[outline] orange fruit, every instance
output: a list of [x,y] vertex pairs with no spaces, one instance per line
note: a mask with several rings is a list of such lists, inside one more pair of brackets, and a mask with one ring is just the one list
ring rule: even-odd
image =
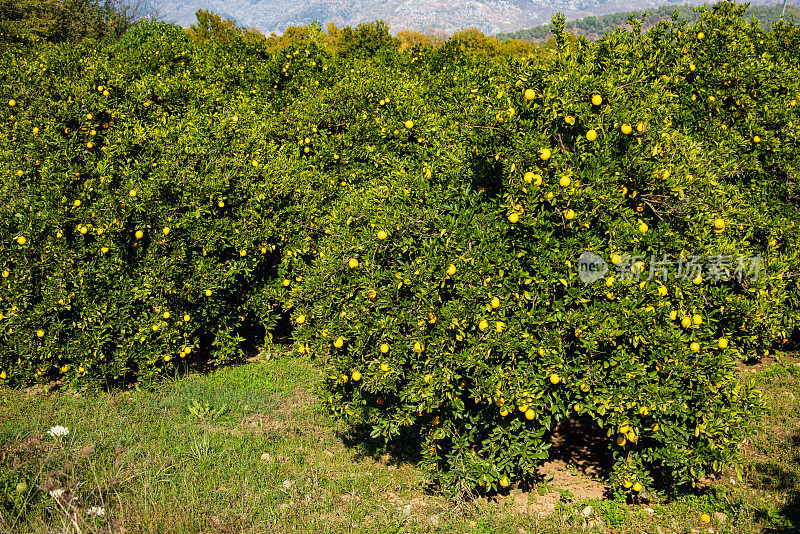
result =
[[626,123],[623,123],[621,127],[621,132],[626,135],[631,133],[632,132],[632,128],[630,124]]
[[524,98],[528,101],[530,101],[534,99],[536,95],[535,91],[529,88],[524,91]]
[[592,129],[586,132],[586,139],[589,141],[595,141],[597,138],[598,134],[596,130]]
[[603,101],[601,95],[597,94],[596,94],[592,96],[591,101],[593,105],[597,106],[601,105]]

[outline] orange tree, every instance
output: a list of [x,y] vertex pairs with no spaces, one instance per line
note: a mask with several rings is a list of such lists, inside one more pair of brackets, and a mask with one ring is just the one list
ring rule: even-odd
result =
[[16,384],[57,379],[72,384],[151,380],[189,359],[217,365],[241,356],[248,345],[261,344],[275,322],[271,297],[286,235],[293,227],[292,211],[299,203],[293,180],[307,160],[277,147],[285,142],[280,106],[322,77],[328,56],[313,44],[268,55],[259,44],[191,42],[180,27],[142,22],[121,40],[105,46],[89,40],[75,46],[28,43],[4,43],[3,96],[3,144],[11,149],[0,157],[3,175],[0,262],[0,370],[2,378]]
[[[321,396],[338,417],[372,426],[372,436],[390,440],[411,436],[419,442],[424,464],[449,489],[498,488],[530,477],[535,464],[547,455],[549,433],[562,418],[585,417],[604,430],[616,461],[612,478],[623,491],[639,492],[692,481],[736,463],[737,446],[760,418],[761,393],[736,378],[736,360],[759,357],[793,331],[797,314],[790,275],[797,269],[794,186],[781,177],[797,175],[796,134],[797,108],[789,103],[799,94],[794,67],[783,71],[757,47],[777,40],[741,20],[738,10],[707,13],[696,27],[662,24],[646,34],[617,32],[594,46],[581,38],[569,47],[557,21],[556,50],[549,56],[507,64],[468,58],[447,45],[426,57],[439,77],[432,85],[451,89],[450,94],[432,93],[412,121],[432,143],[407,147],[391,174],[372,174],[370,185],[330,210],[325,233],[315,239],[319,256],[293,266],[303,283],[292,287],[289,297],[299,351],[319,354],[327,368]],[[735,69],[713,64],[723,78],[692,76],[694,55],[720,54],[730,39],[744,43]],[[605,258],[609,271],[590,285],[580,281],[577,259],[586,250]],[[723,106],[746,98],[751,113],[739,114]],[[763,82],[730,97],[726,91],[755,79]],[[459,76],[451,65],[469,65],[469,75]]]

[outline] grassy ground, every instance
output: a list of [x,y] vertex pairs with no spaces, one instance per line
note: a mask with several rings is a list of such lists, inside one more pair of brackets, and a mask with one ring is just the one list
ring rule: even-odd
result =
[[[589,526],[609,532],[706,532],[796,532],[800,524],[800,364],[775,363],[743,376],[756,379],[773,405],[763,430],[743,447],[747,463],[742,483],[727,475],[701,491],[663,502],[634,505],[610,498],[579,502],[569,490],[554,487],[549,495],[552,512],[546,519],[528,511],[542,496],[516,492],[496,499],[454,503],[440,495],[424,493],[422,475],[411,466],[371,453],[320,411],[310,389],[319,375],[311,360],[284,357],[220,370],[208,376],[192,376],[163,384],[158,390],[105,393],[23,392],[0,389],[0,504],[0,532],[332,532],[470,532],[551,533],[572,532]],[[70,434],[57,440],[46,433],[53,425],[67,426]],[[701,513],[719,513],[709,525],[699,523]],[[103,507],[105,514],[97,518],[86,514],[90,507]],[[67,490],[56,500],[47,493],[58,488]],[[588,504],[595,510],[587,520],[581,513]]]

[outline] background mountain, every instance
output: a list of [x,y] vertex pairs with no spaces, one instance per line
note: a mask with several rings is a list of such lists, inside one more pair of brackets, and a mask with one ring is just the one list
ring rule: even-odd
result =
[[[668,5],[687,4],[686,0],[479,0],[375,0],[368,2],[353,0],[150,0],[146,3],[162,20],[188,26],[195,22],[195,12],[199,9],[208,10],[235,21],[240,26],[253,27],[267,34],[274,32],[280,34],[291,25],[305,25],[318,20],[324,27],[331,22],[341,27],[381,19],[389,23],[393,33],[406,29],[452,32],[467,28],[476,28],[487,34],[510,32],[549,23],[554,13],[561,12],[569,20],[624,11],[639,10]],[[775,4],[776,0],[753,0],[752,4]],[[789,4],[797,5],[800,0],[789,0]]]

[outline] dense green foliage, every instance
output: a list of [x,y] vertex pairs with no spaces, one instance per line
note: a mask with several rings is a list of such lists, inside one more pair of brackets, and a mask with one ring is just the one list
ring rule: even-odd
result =
[[[114,43],[53,44],[22,37],[2,41],[0,191],[0,378],[17,385],[58,379],[71,385],[153,379],[185,361],[215,365],[240,358],[271,335],[277,323],[291,319],[297,351],[316,355],[327,372],[319,394],[342,420],[371,425],[373,437],[411,440],[428,468],[450,490],[495,489],[526,478],[547,453],[549,433],[563,418],[582,417],[606,432],[615,458],[613,478],[628,492],[687,482],[736,462],[737,447],[758,420],[763,407],[758,391],[735,380],[736,361],[760,357],[794,334],[798,316],[798,207],[800,29],[780,24],[768,33],[743,19],[743,6],[725,4],[711,12],[702,8],[697,24],[662,22],[647,33],[617,31],[594,45],[584,38],[569,40],[558,18],[552,51],[507,58],[481,52],[473,33],[433,46],[404,48],[380,21],[326,35],[315,25],[278,40],[236,30],[207,12],[189,32],[171,25],[141,22]],[[635,269],[663,257],[703,256],[702,275],[640,280]],[[581,282],[576,259],[585,250],[611,261],[604,281]],[[718,256],[729,258],[728,277],[713,276],[706,263]],[[754,271],[737,276],[738,258],[762,258]]]
[[121,9],[109,0],[0,0],[0,34],[7,39],[34,38],[45,39],[52,42],[77,41],[87,37],[97,39],[118,38],[129,28],[131,19],[135,14],[129,9]]
[[[685,20],[690,23],[696,22],[698,18],[694,5],[688,4],[676,5],[662,6],[652,9],[613,13],[607,15],[586,17],[566,22],[565,27],[566,31],[575,35],[585,36],[591,39],[597,39],[619,28],[629,27],[629,21],[631,17],[643,21],[643,27],[648,30],[663,21],[680,20]],[[546,24],[537,27],[510,32],[497,34],[496,38],[502,41],[511,39],[532,42],[543,43],[552,37],[553,24]],[[779,22],[782,10],[782,4],[772,6],[761,5],[749,6],[744,16],[748,18],[753,17],[759,22],[765,31],[769,31],[774,23]],[[796,24],[800,17],[800,8],[787,4],[785,14],[786,21],[793,20]]]

